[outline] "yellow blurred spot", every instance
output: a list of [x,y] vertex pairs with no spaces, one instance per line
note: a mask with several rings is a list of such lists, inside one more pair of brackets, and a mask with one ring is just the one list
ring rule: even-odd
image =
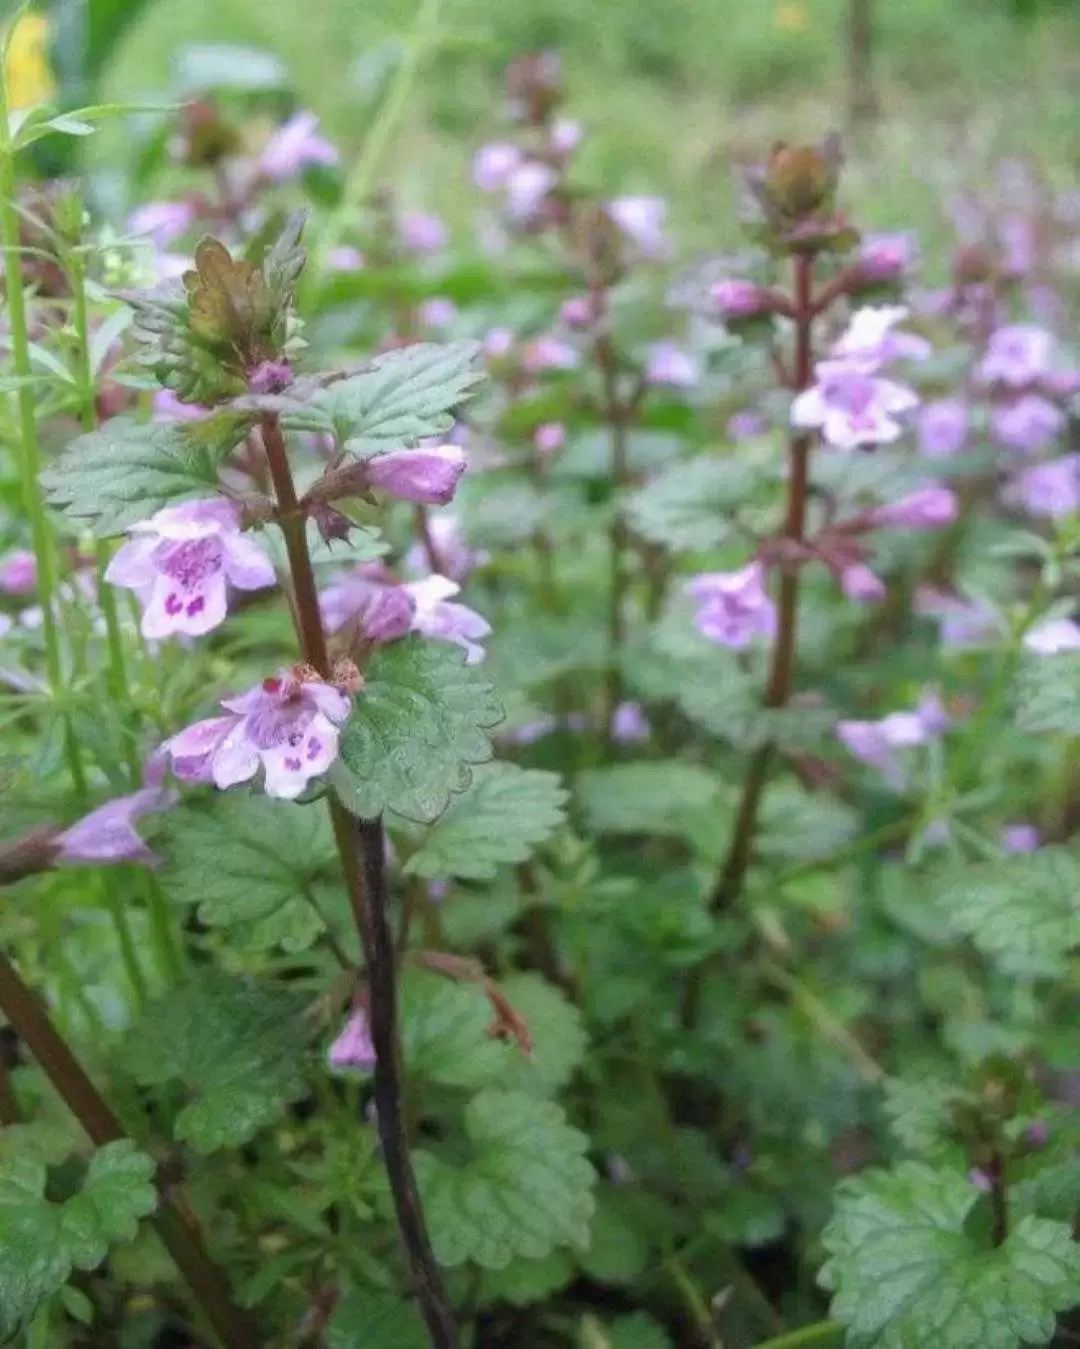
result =
[[780,30],[786,32],[802,32],[808,27],[808,13],[805,5],[797,0],[791,0],[791,2],[782,4],[778,7],[775,17],[775,26]]
[[50,101],[55,93],[55,83],[48,59],[49,22],[44,16],[27,12],[17,22],[11,35],[4,65],[3,77],[9,110],[15,111]]

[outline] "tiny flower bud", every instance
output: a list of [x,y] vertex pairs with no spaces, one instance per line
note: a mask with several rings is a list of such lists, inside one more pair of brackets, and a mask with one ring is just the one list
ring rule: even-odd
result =
[[588,328],[592,323],[595,317],[592,303],[588,296],[575,296],[566,300],[561,307],[560,316],[562,322],[572,329],[581,329]]
[[841,589],[846,597],[858,602],[876,602],[885,598],[887,591],[884,582],[865,564],[856,564],[844,568],[840,576]]
[[950,523],[956,518],[958,510],[957,498],[951,490],[940,486],[933,486],[912,493],[898,501],[879,508],[873,512],[873,522],[878,525],[911,530],[934,529]]
[[867,236],[863,239],[858,260],[859,273],[865,282],[877,284],[898,280],[912,263],[915,251],[911,238],[903,234],[877,234]]
[[719,316],[725,320],[736,320],[754,317],[763,312],[765,305],[765,292],[756,284],[747,280],[737,279],[730,279],[714,284],[710,291],[710,296]]
[[793,223],[830,211],[838,180],[840,161],[838,141],[831,139],[821,147],[805,146],[791,146],[781,143],[775,146],[767,161],[764,188],[768,201],[783,218]]
[[538,451],[542,454],[550,454],[562,448],[565,443],[566,436],[565,427],[558,423],[548,423],[537,427],[534,436],[534,443]]
[[394,451],[374,457],[364,465],[365,475],[370,486],[406,500],[420,504],[445,505],[452,501],[459,480],[467,465],[466,455],[459,446],[441,445],[432,448]]
[[252,393],[267,394],[279,393],[288,386],[292,379],[292,369],[287,361],[265,361],[248,374],[248,386]]
[[338,1071],[350,1071],[370,1072],[375,1068],[376,1054],[365,1009],[358,1007],[352,1011],[346,1024],[331,1046],[328,1055],[329,1066]]

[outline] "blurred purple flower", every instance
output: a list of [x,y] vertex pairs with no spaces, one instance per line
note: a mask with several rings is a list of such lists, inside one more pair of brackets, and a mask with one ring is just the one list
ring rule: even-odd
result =
[[926,404],[920,411],[916,425],[920,452],[929,457],[947,457],[957,453],[963,448],[967,437],[969,418],[968,409],[961,399],[943,399]]
[[898,331],[896,325],[909,316],[908,306],[864,306],[853,314],[847,328],[830,350],[830,364],[842,362],[851,369],[863,374],[873,374],[883,365],[894,360],[925,360],[931,353],[931,345],[927,340],[916,335]]
[[259,167],[262,174],[273,181],[281,182],[294,178],[310,165],[335,166],[340,158],[337,148],[317,133],[319,118],[309,111],[301,111],[295,114],[273,132],[260,156]]
[[355,619],[363,636],[373,642],[387,642],[401,637],[411,630],[416,607],[411,595],[403,586],[387,582],[379,565],[362,564],[353,570],[338,574],[331,583],[319,592],[320,612],[327,631],[336,632]]
[[552,151],[556,154],[563,157],[570,155],[580,142],[582,137],[583,131],[581,124],[575,120],[567,118],[558,118],[551,126],[549,142]]
[[900,233],[883,233],[865,235],[861,242],[858,264],[863,277],[869,282],[882,283],[899,279],[913,263],[918,251],[911,235]]
[[1034,224],[1029,218],[1019,215],[1008,215],[998,223],[998,238],[1001,250],[1002,271],[1008,276],[1017,277],[1025,275],[1033,269],[1036,261],[1036,242]]
[[970,1169],[967,1174],[967,1178],[970,1184],[977,1190],[983,1193],[990,1193],[993,1189],[993,1181],[987,1172],[980,1168],[975,1167]]
[[154,865],[158,860],[136,831],[133,822],[142,815],[168,809],[177,799],[176,792],[162,786],[159,782],[108,802],[92,811],[57,837],[58,860],[63,862],[95,864],[137,862]]
[[547,455],[560,449],[565,445],[566,437],[565,427],[559,423],[545,423],[536,428],[533,439],[537,450],[542,454]]
[[183,201],[161,201],[146,203],[135,210],[128,219],[128,229],[134,235],[147,235],[158,247],[163,249],[190,229],[195,220],[195,209],[190,203]]
[[887,591],[885,584],[869,567],[863,564],[857,564],[843,568],[840,577],[841,590],[846,597],[858,602],[877,602],[885,598]]
[[994,407],[991,416],[992,430],[997,440],[1007,447],[1029,453],[1039,452],[1059,435],[1065,424],[1065,416],[1056,405],[1036,394],[1027,394],[1012,402]]
[[768,427],[767,419],[760,413],[751,409],[745,409],[732,415],[725,426],[726,434],[733,440],[738,441],[753,438],[764,434]]
[[287,361],[264,361],[248,374],[247,380],[250,391],[256,394],[267,394],[280,393],[291,383],[293,376],[292,368]]
[[512,351],[515,341],[514,333],[511,329],[504,327],[497,327],[488,331],[483,341],[483,348],[485,356],[492,360],[502,360]]
[[152,401],[155,422],[181,421],[185,420],[190,421],[201,420],[208,416],[210,409],[198,404],[182,402],[172,389],[159,389],[154,393]]
[[363,255],[356,247],[346,246],[339,246],[330,250],[326,259],[327,267],[335,271],[352,271],[362,269],[365,264]]
[[344,1027],[328,1050],[328,1065],[335,1071],[355,1071],[370,1073],[376,1065],[376,1054],[372,1039],[367,1013],[363,1008],[354,1007]]
[[999,383],[1016,388],[1021,388],[1049,375],[1054,343],[1051,334],[1044,329],[1031,325],[1012,325],[1000,328],[992,335],[986,352],[978,368],[979,377],[986,383]]
[[405,500],[420,504],[447,505],[453,498],[459,480],[467,466],[467,456],[459,446],[446,444],[425,448],[392,451],[375,456],[365,463],[365,475],[370,486]]
[[423,253],[434,253],[439,251],[447,244],[447,230],[439,218],[430,214],[410,212],[402,215],[399,222],[399,235],[402,246],[410,252]]
[[0,591],[7,595],[19,597],[33,594],[37,586],[37,563],[35,554],[24,548],[11,553],[0,562]]
[[1040,655],[1054,655],[1066,652],[1080,650],[1080,625],[1069,619],[1049,619],[1041,622],[1027,632],[1023,638],[1023,644],[1027,649]]
[[772,638],[776,627],[776,608],[765,587],[765,571],[761,563],[756,561],[737,571],[728,573],[705,573],[692,578],[684,587],[685,592],[700,604],[693,621],[699,632],[709,640],[733,649],[743,649],[756,638]]
[[896,751],[923,744],[943,731],[950,723],[939,701],[934,695],[927,695],[914,712],[896,712],[876,721],[841,720],[837,725],[837,736],[853,756],[877,769],[889,785],[898,789],[904,785],[905,775],[902,760]]
[[300,681],[292,671],[283,670],[236,698],[223,699],[221,705],[232,715],[196,722],[164,743],[180,780],[211,782],[221,790],[249,780],[263,767],[267,795],[294,800],[313,778],[326,772],[337,756],[338,725],[349,717],[353,705],[348,697],[321,680]]
[[1047,1145],[1050,1135],[1049,1125],[1045,1119],[1035,1119],[1029,1125],[1027,1131],[1027,1142],[1031,1148],[1040,1148]]
[[955,493],[949,489],[939,485],[933,485],[913,492],[897,501],[878,508],[871,513],[875,525],[910,530],[935,529],[951,523],[957,518],[958,504]]
[[507,206],[512,216],[519,220],[527,219],[535,214],[548,193],[558,180],[558,174],[549,165],[530,159],[514,169],[508,177],[506,183]]
[[691,387],[698,381],[699,370],[697,361],[673,342],[664,341],[652,344],[648,349],[645,373],[646,382],[651,385],[665,385],[675,387]]
[[742,279],[728,279],[715,283],[710,289],[710,298],[719,317],[725,321],[750,318],[763,311],[765,294],[761,287],[751,281]]
[[626,744],[649,740],[651,733],[651,727],[639,704],[633,701],[624,701],[616,707],[612,717],[611,734],[615,741]]
[[594,310],[592,300],[586,295],[569,297],[560,308],[560,317],[562,322],[572,329],[581,329],[588,328],[594,320]]
[[483,617],[465,605],[447,602],[461,590],[457,583],[442,575],[433,574],[423,579],[407,583],[404,587],[416,604],[411,628],[432,639],[454,643],[466,650],[466,664],[476,664],[484,659],[485,651],[481,643],[493,630]]
[[1009,493],[1010,497],[1019,501],[1029,514],[1040,517],[1057,518],[1080,511],[1080,454],[1072,454],[1027,468],[1015,481]]
[[917,396],[906,386],[875,375],[848,368],[844,363],[829,361],[817,366],[817,383],[797,396],[791,406],[791,423],[798,428],[819,429],[826,442],[836,448],[849,449],[875,444],[889,443],[899,438],[903,429],[896,417],[918,406]]
[[[428,518],[428,529],[439,563],[438,570],[455,581],[462,582],[474,568],[487,562],[491,557],[486,551],[471,549],[461,534],[459,523],[451,512],[441,511]],[[431,570],[427,553],[421,543],[415,543],[406,556],[406,566],[412,573],[422,575],[430,574]]]
[[1039,849],[1041,842],[1040,831],[1032,824],[1012,824],[1004,826],[1001,832],[1001,846],[1006,853],[1015,854],[1030,853]]
[[490,142],[479,149],[474,157],[472,169],[474,182],[481,191],[488,192],[498,191],[504,187],[510,175],[520,164],[522,157],[520,149],[511,142]]
[[219,625],[226,617],[228,587],[251,591],[274,584],[276,574],[268,557],[254,541],[240,531],[240,507],[223,498],[189,502],[160,510],[149,520],[130,527],[131,538],[119,548],[106,569],[105,579],[114,585],[134,590],[143,606],[141,629],[143,636],[154,640],[174,634],[199,636]]
[[576,368],[579,363],[579,355],[574,347],[550,334],[542,334],[533,339],[526,346],[523,352],[523,366],[529,373],[539,373],[550,370],[570,370]]
[[963,597],[924,587],[916,591],[915,612],[938,619],[941,640],[945,647],[963,647],[984,642],[997,634],[997,626],[993,614],[984,604],[971,601]]
[[432,329],[440,329],[449,327],[455,322],[458,312],[457,307],[452,300],[444,297],[432,297],[422,302],[419,308],[419,318],[422,325]]
[[651,258],[661,258],[667,255],[670,243],[664,231],[668,204],[660,198],[638,196],[615,199],[608,204],[608,212],[619,228],[637,247],[644,256]]

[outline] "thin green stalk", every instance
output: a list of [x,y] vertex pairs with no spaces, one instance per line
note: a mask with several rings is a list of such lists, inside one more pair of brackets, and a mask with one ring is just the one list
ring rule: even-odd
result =
[[806,1349],[806,1346],[819,1344],[830,1340],[843,1338],[844,1329],[839,1323],[829,1320],[822,1320],[758,1344],[754,1349]]
[[105,899],[105,906],[110,915],[116,935],[122,964],[139,1008],[145,1007],[148,997],[148,988],[139,962],[136,944],[128,919],[123,898],[112,879],[103,876],[102,883]]
[[[24,509],[30,524],[37,567],[37,596],[41,608],[47,680],[51,696],[55,699],[62,689],[62,659],[54,602],[57,585],[57,564],[55,544],[39,483],[40,453],[34,407],[34,397],[29,378],[32,373],[19,246],[19,229],[15,203],[16,186],[14,156],[4,82],[0,79],[0,244],[3,248],[12,357],[15,374],[23,380],[16,396],[20,434],[19,471]],[[70,718],[64,717],[64,751],[76,792],[85,794],[86,778]]]

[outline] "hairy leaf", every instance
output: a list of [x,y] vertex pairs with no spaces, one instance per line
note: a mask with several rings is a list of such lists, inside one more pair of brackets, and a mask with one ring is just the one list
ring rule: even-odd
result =
[[634,495],[629,502],[628,513],[631,524],[644,537],[678,551],[703,551],[718,546],[729,536],[732,512],[749,499],[760,477],[753,466],[741,459],[730,457],[703,457],[687,463],[676,463]]
[[415,1301],[408,1301],[380,1289],[352,1287],[348,1290],[340,1301],[330,1322],[327,1337],[328,1349],[412,1349],[428,1349],[430,1342]]
[[1069,735],[1080,735],[1080,652],[1063,652],[1053,655],[1032,657],[1024,662],[1019,673],[1017,693],[1017,721],[1021,729],[1033,732],[1057,731]]
[[575,790],[582,810],[591,828],[599,832],[685,836],[689,826],[688,815],[701,815],[715,806],[719,792],[718,780],[702,766],[678,760],[624,764],[580,773],[575,782]]

